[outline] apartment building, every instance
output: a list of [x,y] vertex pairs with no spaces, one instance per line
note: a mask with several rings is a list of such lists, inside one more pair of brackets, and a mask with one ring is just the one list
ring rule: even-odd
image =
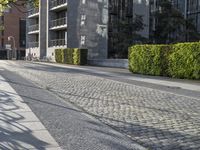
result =
[[32,55],[36,57],[39,57],[40,56],[39,41],[39,34],[40,36],[39,22],[40,22],[39,15],[40,17],[39,12],[39,8],[35,8],[31,9],[28,9],[28,13],[27,18],[28,21],[26,23],[26,30],[27,34],[26,39],[27,43],[26,44],[26,56],[28,55]]
[[[26,26],[26,19],[25,21],[26,16],[24,12],[22,11],[26,11],[23,8],[19,7],[18,9],[14,7],[5,10],[2,16],[0,16],[0,23],[1,27],[0,34],[0,59],[10,59],[13,57],[20,59],[21,59],[25,56],[26,36],[26,30],[25,24]],[[12,37],[11,38],[9,42],[8,37]]]
[[89,58],[107,58],[107,33],[108,11],[108,2],[104,0],[103,1],[93,0],[78,0],[74,1],[62,0],[40,0],[40,7],[38,8],[31,9],[27,17],[27,39],[26,56],[29,56],[42,59],[46,58],[54,60],[55,55],[54,53],[55,49],[64,48],[89,48]]
[[[122,32],[117,25],[121,20],[125,20],[131,23],[133,20],[134,14],[133,5],[139,3],[138,5],[142,8],[146,7],[146,0],[141,2],[138,0],[40,0],[40,7],[35,9],[31,9],[27,17],[27,42],[26,55],[29,56],[42,59],[46,58],[54,60],[55,55],[54,53],[55,49],[64,48],[87,48],[89,51],[88,55],[88,59],[106,59],[111,57],[120,51],[116,45],[116,39],[119,38],[115,36],[116,31],[118,33]],[[144,32],[143,33],[148,31],[148,25],[147,25]],[[144,14],[144,12],[140,10],[140,13]],[[145,33],[146,37],[149,35]],[[129,33],[132,33],[131,29]]]

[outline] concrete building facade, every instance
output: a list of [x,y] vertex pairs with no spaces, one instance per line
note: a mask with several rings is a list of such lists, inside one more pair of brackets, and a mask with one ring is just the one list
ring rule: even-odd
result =
[[35,8],[31,10],[27,17],[27,40],[26,55],[29,56],[42,59],[46,58],[54,61],[55,53],[55,49],[64,48],[86,48],[89,50],[89,54],[88,58],[92,59],[95,58],[107,58],[107,38],[108,8],[108,0],[78,0],[74,1],[62,0],[40,0],[40,7],[35,9]]
[[[24,13],[20,11],[24,11],[22,7],[18,9],[14,7],[11,8],[6,10],[5,11],[1,17],[0,15],[0,23],[1,27],[0,34],[0,57],[3,59],[8,59],[8,54],[9,52],[11,56],[9,56],[10,57],[12,57],[12,53],[14,54],[14,50],[13,49],[15,49],[18,59],[22,58],[25,54],[26,38],[25,39],[26,33],[25,27],[26,23],[26,19],[25,21],[26,16],[25,13]],[[12,37],[9,42],[8,37]],[[7,45],[9,45],[9,50],[6,48],[8,48]],[[13,52],[11,51],[12,50],[13,50]]]
[[[116,43],[112,43],[114,32],[121,32],[116,26],[120,20],[127,20],[132,23],[134,15],[133,4],[137,7],[140,6],[140,8],[146,8],[145,12],[138,10],[137,14],[146,15],[147,13],[147,0],[143,0],[142,3],[138,0],[40,0],[40,5],[38,9],[32,9],[27,17],[27,42],[26,55],[41,59],[46,58],[54,61],[55,57],[55,49],[64,48],[87,48],[89,52],[88,55],[88,59],[105,59],[109,58],[109,53],[114,53],[118,51],[114,47]],[[145,32],[148,32],[148,25],[146,25],[144,30],[140,33],[145,33],[145,37],[149,35]],[[147,18],[145,15],[145,20],[148,24]]]

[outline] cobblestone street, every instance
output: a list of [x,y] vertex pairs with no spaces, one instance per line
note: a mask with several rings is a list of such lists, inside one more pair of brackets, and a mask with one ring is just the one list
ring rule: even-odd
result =
[[158,150],[160,149],[165,150],[196,150],[200,149],[200,99],[178,95],[167,92],[117,81],[110,80],[103,77],[97,76],[74,69],[67,69],[45,65],[22,62],[4,62],[3,66],[10,71],[12,71],[42,87],[52,92],[75,105],[94,117],[131,138],[132,140],[149,149]]

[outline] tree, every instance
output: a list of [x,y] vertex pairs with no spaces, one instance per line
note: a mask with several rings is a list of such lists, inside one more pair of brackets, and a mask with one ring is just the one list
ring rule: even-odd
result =
[[111,57],[120,58],[127,58],[128,54],[128,47],[135,43],[142,43],[146,42],[147,39],[141,36],[138,32],[144,29],[145,26],[143,22],[143,17],[140,15],[134,14],[135,17],[130,20],[124,19],[119,20],[116,24],[117,32],[112,33],[113,45],[113,56],[111,53]]
[[136,43],[141,43],[145,42],[146,39],[140,34],[139,35],[139,31],[143,30],[145,26],[143,22],[143,17],[140,15],[135,14],[135,16],[131,22],[132,23],[125,21],[121,21],[119,22],[119,26],[120,32],[118,33],[118,37],[119,41],[118,42],[118,46],[120,50],[120,52],[119,50],[121,56],[126,56],[127,58],[128,51],[128,47]]
[[171,1],[167,0],[159,0],[158,3],[157,10],[153,13],[153,17],[155,21],[155,30],[152,38],[155,43],[171,43],[182,42],[186,41],[190,39],[192,41],[199,39],[200,39],[200,37],[195,27],[190,19],[185,19],[184,15],[177,9],[172,5]]
[[39,5],[39,0],[0,0],[0,13],[3,13],[6,8],[13,7],[18,7],[16,8],[23,6],[25,7],[27,4],[32,5],[35,7],[38,7]]

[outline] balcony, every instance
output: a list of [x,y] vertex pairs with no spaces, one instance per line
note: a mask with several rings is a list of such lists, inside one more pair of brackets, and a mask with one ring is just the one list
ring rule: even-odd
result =
[[29,48],[38,48],[39,46],[39,42],[29,42],[29,46],[28,44]]
[[66,46],[67,44],[66,45],[66,40],[64,39],[54,39],[56,40],[51,40],[50,43],[50,47],[59,46]]
[[28,31],[29,31],[28,34],[35,34],[39,33],[39,24],[37,24],[29,26]]
[[65,29],[67,28],[67,18],[65,17],[66,18],[61,18],[54,20],[53,19],[50,23],[50,30],[59,30],[62,29],[60,30]]
[[40,16],[39,15],[39,8],[34,8],[31,10],[29,10],[28,14],[28,18],[32,18]]
[[67,8],[67,4],[68,0],[52,0],[50,3],[50,10],[55,11],[59,11],[63,10]]

